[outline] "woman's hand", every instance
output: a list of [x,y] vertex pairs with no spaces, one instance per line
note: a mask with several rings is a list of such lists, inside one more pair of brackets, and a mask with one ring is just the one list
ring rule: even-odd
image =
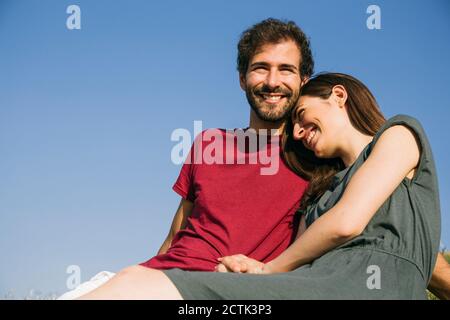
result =
[[218,259],[219,263],[216,267],[216,272],[234,272],[238,273],[261,274],[266,274],[270,273],[268,269],[265,264],[261,262],[241,254],[236,255],[226,256]]

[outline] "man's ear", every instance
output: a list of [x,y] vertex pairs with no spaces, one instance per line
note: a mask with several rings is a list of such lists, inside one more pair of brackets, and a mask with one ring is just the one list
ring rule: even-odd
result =
[[246,82],[245,75],[244,75],[240,73],[239,76],[239,80],[241,89],[244,91],[246,91]]
[[340,85],[335,85],[332,89],[332,94],[337,103],[338,103],[339,107],[343,107],[345,104],[347,100],[348,95],[346,90],[344,86]]

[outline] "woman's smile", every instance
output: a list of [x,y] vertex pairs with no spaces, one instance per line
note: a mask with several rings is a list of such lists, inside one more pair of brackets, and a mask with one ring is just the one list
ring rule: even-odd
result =
[[318,140],[320,130],[317,126],[313,125],[311,125],[306,131],[304,134],[303,141],[304,145],[309,149],[313,150]]

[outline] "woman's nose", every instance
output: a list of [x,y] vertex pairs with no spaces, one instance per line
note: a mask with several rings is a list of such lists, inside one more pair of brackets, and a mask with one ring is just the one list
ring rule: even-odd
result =
[[297,123],[294,127],[293,134],[294,139],[296,140],[300,140],[304,138],[305,133],[305,129],[298,124]]

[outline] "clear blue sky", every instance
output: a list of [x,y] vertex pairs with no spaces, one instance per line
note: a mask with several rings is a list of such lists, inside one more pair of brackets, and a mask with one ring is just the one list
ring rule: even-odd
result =
[[[450,55],[450,4],[447,0],[421,1],[262,1],[132,1],[0,0],[0,251],[2,255],[0,267],[0,297],[10,290],[17,296],[25,296],[31,287],[46,292],[65,292],[67,265],[81,266],[83,282],[101,270],[117,271],[123,267],[143,261],[155,254],[167,233],[180,197],[170,189],[181,167],[171,163],[170,152],[175,143],[169,138],[175,128],[193,129],[193,120],[202,120],[205,127],[235,128],[247,126],[249,109],[244,93],[240,89],[235,65],[237,40],[244,29],[264,18],[271,17],[295,20],[310,37],[318,71],[337,71],[351,74],[359,78],[371,88],[387,117],[403,113],[417,117],[425,127],[434,150],[439,176],[442,213],[442,241],[450,247],[450,164],[449,139],[450,97],[449,93]],[[81,6],[81,30],[67,30],[66,25],[66,7],[72,4]],[[381,7],[381,31],[366,28],[367,8],[372,3]]]

